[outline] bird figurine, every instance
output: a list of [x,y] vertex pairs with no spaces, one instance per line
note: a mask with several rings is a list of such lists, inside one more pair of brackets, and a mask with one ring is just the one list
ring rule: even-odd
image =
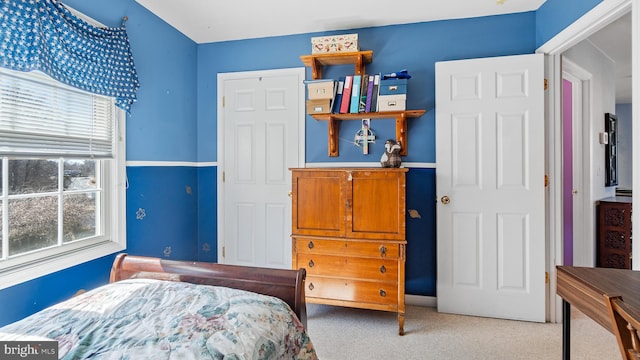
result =
[[401,144],[392,139],[388,139],[385,143],[385,151],[382,156],[380,160],[382,167],[388,168],[389,167],[396,168],[400,167],[401,163],[400,150],[401,152]]

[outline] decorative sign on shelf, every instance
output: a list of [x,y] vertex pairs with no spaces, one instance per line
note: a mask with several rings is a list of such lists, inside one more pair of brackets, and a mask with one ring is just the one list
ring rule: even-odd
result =
[[357,131],[354,139],[354,143],[358,146],[362,146],[362,150],[364,155],[369,154],[369,143],[375,143],[375,135],[370,127],[370,119],[362,119],[362,127]]

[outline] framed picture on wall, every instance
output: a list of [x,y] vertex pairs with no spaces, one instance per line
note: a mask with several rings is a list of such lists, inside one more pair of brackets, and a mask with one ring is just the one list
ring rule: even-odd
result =
[[614,186],[618,185],[618,169],[617,146],[617,118],[615,114],[607,113],[605,115],[605,131],[608,135],[608,141],[605,145],[605,186]]

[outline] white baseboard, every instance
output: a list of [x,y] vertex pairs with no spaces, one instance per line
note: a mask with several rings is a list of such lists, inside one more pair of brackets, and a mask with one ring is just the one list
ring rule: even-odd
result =
[[405,304],[407,305],[411,305],[427,307],[436,307],[437,303],[436,302],[436,297],[428,296],[413,295],[405,294]]

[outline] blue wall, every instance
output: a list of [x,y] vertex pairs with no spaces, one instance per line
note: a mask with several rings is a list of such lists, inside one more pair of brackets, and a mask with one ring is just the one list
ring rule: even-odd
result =
[[[127,160],[132,161],[196,161],[197,98],[196,94],[197,44],[183,35],[132,0],[69,0],[63,2],[108,26],[121,26],[123,16],[129,16],[126,25],[141,85],[136,102],[127,120]],[[164,249],[171,248],[170,258],[196,259],[198,249],[198,206],[198,175],[206,168],[176,167],[128,167],[129,187],[127,191],[127,223],[128,253],[140,255],[164,256]],[[90,289],[107,282],[114,254],[15,286],[0,291],[0,306],[11,311],[0,311],[0,325],[14,321],[52,304],[67,298],[80,289]],[[141,221],[135,218],[139,208],[145,209],[146,216]],[[186,194],[187,185],[191,187],[193,194]]]
[[625,104],[616,104],[615,111],[618,121],[617,143],[618,163],[618,168],[619,172],[618,177],[619,180],[618,189],[633,189],[633,178],[632,174],[633,166],[633,155],[632,112],[633,107],[631,103],[627,103]]
[[[434,75],[434,65],[436,61],[530,53],[535,51],[535,12],[519,14],[360,29],[345,31],[358,33],[360,49],[373,50],[373,62],[366,67],[369,73],[398,71],[407,68],[412,76],[408,84],[407,109],[424,109],[428,112],[422,118],[409,120],[409,155],[402,160],[408,162],[435,162],[434,125],[435,84]],[[217,74],[226,72],[303,67],[299,57],[311,51],[310,37],[335,34],[328,32],[205,44],[198,46],[198,161],[214,161],[218,158],[215,139],[216,131]],[[341,141],[340,156],[333,158],[327,157],[327,138],[317,135],[327,133],[327,124],[306,116],[306,162],[325,162],[378,161],[379,157],[363,156],[360,150]],[[373,120],[372,125],[379,139],[395,137],[395,124],[390,121]],[[336,77],[353,72],[353,66],[325,67],[325,77]],[[352,135],[359,126],[357,122],[343,122],[340,126],[340,133]],[[382,154],[383,142],[377,142],[370,153]],[[307,69],[307,78],[311,78],[310,69]]]
[[536,12],[536,48],[541,46],[597,5],[603,0],[546,0]]
[[[365,67],[368,73],[385,73],[407,69],[412,76],[408,84],[407,109],[426,109],[425,116],[408,121],[408,154],[402,161],[420,163],[435,163],[435,78],[434,69],[436,61],[532,53],[535,51],[535,12],[516,14],[457,20],[431,22],[350,30],[346,32],[357,32],[361,49],[373,50],[373,62]],[[266,69],[303,67],[299,56],[310,53],[310,37],[334,33],[328,32],[206,44],[198,46],[198,95],[199,161],[211,161],[217,158],[214,136],[217,123],[217,84],[217,73]],[[407,207],[418,212],[419,218],[407,217],[407,235],[406,290],[407,294],[436,296],[435,169],[410,169],[407,182]],[[305,159],[307,163],[332,162],[378,162],[383,151],[384,141],[377,141],[370,149],[370,155],[363,155],[361,149],[349,144],[347,139],[352,138],[359,126],[359,122],[341,122],[340,127],[340,156],[333,158],[327,156],[327,123],[306,116],[306,150]],[[371,125],[378,139],[395,138],[395,120],[373,119]],[[354,72],[352,65],[325,67],[325,78],[335,78]],[[307,69],[307,79],[311,78],[310,69]]]
[[[329,32],[197,45],[132,0],[65,0],[66,4],[109,26],[119,26],[123,16],[128,16],[127,28],[141,84],[138,97],[127,120],[127,161],[167,161],[213,163],[217,160],[217,85],[217,73],[267,69],[301,67],[300,55],[310,53],[310,36],[335,34]],[[359,34],[360,48],[374,50],[373,63],[367,67],[368,72],[389,72],[407,68],[413,77],[409,82],[408,108],[427,110],[421,118],[409,120],[409,153],[404,162],[435,163],[434,104],[434,65],[436,61],[529,53],[600,1],[596,0],[548,0],[539,11],[508,15],[350,30]],[[127,215],[128,252],[133,254],[212,261],[217,260],[216,197],[216,166],[169,166],[128,166]],[[406,288],[408,294],[435,295],[435,169],[411,168],[407,181],[407,208],[415,210],[419,217],[407,217],[408,250]],[[16,320],[70,296],[79,289],[89,289],[107,282],[113,255],[93,261],[0,291],[0,305],[13,310],[0,313],[0,325]],[[376,143],[368,157],[346,143],[340,143],[340,158],[327,157],[326,124],[306,117],[306,162],[378,162],[382,142]],[[393,120],[373,120],[372,125],[379,139],[395,137]],[[353,72],[351,68],[335,67],[327,70],[326,75],[333,77]],[[340,129],[343,134],[354,134],[357,124],[345,122]]]

